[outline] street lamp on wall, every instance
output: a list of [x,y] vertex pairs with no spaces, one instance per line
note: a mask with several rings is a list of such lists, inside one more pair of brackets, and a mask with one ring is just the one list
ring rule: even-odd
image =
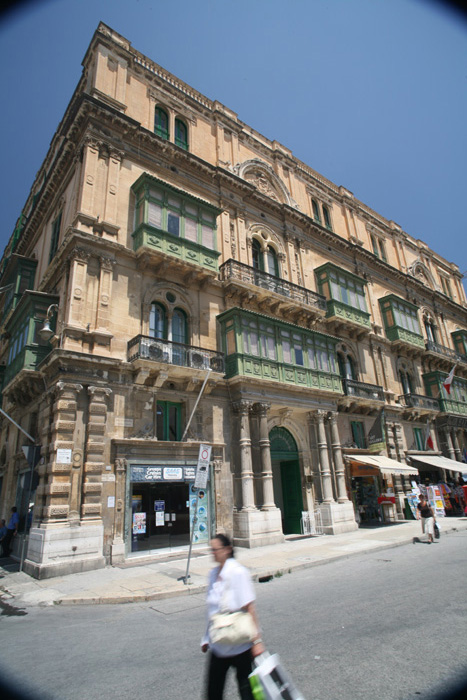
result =
[[41,339],[45,342],[50,342],[55,335],[55,333],[50,326],[50,323],[54,312],[57,313],[58,311],[58,304],[53,304],[48,307],[45,321],[43,326],[38,332]]

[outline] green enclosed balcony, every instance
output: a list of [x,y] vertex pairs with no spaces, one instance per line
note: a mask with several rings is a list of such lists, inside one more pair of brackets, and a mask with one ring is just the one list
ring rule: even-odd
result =
[[418,308],[409,302],[394,295],[389,295],[379,300],[382,316],[387,338],[396,346],[403,346],[424,349],[425,345],[424,339],[421,332],[418,317]]
[[423,379],[427,395],[438,399],[439,407],[441,412],[462,416],[467,416],[467,380],[459,377],[455,376],[451,385],[451,390],[449,394],[444,387],[443,383],[446,379],[448,375],[446,372],[436,371],[423,374]]
[[0,286],[4,289],[2,315],[2,319],[6,319],[10,311],[15,308],[26,290],[34,290],[34,285],[35,273],[37,265],[37,260],[14,254],[12,254],[5,267]]
[[464,363],[467,363],[467,330],[458,330],[451,333],[455,349],[459,356],[459,360]]
[[5,386],[22,370],[36,370],[41,361],[50,353],[52,348],[50,343],[41,339],[39,332],[43,326],[47,315],[47,309],[52,304],[57,303],[58,298],[54,295],[37,292],[26,291],[7,322],[5,329],[8,340],[8,355],[3,384]]
[[135,227],[132,235],[134,250],[139,253],[146,251],[170,261],[199,266],[215,273],[218,271],[218,260],[220,253],[217,249],[217,233],[216,222],[221,210],[206,202],[145,173],[131,186],[136,198]]
[[369,331],[371,327],[370,315],[368,311],[365,292],[366,281],[354,274],[331,263],[326,263],[315,270],[319,292],[327,299],[327,311],[326,316],[329,320],[334,322],[335,327],[333,332],[338,333],[339,326],[349,325]]
[[218,316],[221,328],[227,378],[242,376],[253,379],[279,382],[293,386],[334,392],[342,394],[342,383],[337,367],[336,348],[337,338],[316,332],[260,314],[236,308],[229,310]]

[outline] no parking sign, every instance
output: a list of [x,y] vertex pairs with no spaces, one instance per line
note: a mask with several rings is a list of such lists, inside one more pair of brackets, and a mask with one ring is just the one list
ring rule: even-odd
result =
[[200,445],[197,469],[194,485],[196,488],[200,488],[205,489],[207,485],[208,473],[210,459],[211,453],[211,445]]

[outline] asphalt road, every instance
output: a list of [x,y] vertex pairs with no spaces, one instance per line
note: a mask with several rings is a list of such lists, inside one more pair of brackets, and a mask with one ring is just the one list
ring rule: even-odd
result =
[[[284,664],[307,700],[430,700],[467,673],[467,532],[456,532],[441,539],[440,543],[407,545],[296,572],[256,586],[263,636],[270,651],[279,653]],[[205,659],[198,647],[204,623],[204,596],[195,595],[142,604],[14,609],[4,608],[0,618],[0,669],[13,683],[33,690],[39,700],[110,700],[128,698],[139,700],[200,700],[202,693]],[[225,700],[238,698],[233,677],[225,692]]]

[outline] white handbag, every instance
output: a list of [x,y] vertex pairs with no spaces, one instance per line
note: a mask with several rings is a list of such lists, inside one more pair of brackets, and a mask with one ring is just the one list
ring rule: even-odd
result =
[[250,613],[241,611],[228,613],[217,613],[212,616],[209,634],[212,643],[224,645],[239,645],[252,642],[257,634],[256,626]]

